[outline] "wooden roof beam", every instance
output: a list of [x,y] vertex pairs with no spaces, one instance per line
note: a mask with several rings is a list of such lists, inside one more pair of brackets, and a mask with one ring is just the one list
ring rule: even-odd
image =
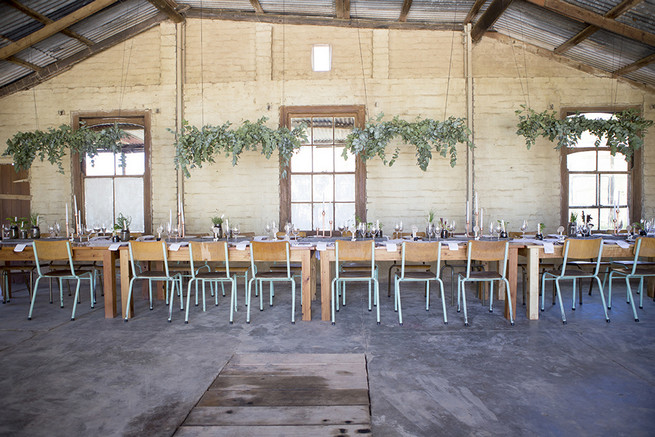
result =
[[402,22],[406,22],[407,16],[412,4],[412,0],[404,0],[401,11],[398,21]]
[[484,13],[474,25],[471,32],[471,37],[473,42],[478,42],[487,31],[497,20],[512,2],[514,0],[493,0],[492,2]]
[[9,56],[11,57],[6,58],[6,61],[16,64],[34,71],[38,73],[42,72],[42,68],[36,65],[23,60],[14,56]]
[[173,22],[178,23],[184,22],[185,20],[184,16],[180,12],[181,7],[173,0],[147,0],[152,4],[159,10],[167,15]]
[[52,23],[46,25],[42,28],[19,40],[7,46],[0,48],[0,59],[6,59],[11,56],[65,29],[71,25],[80,21],[116,2],[118,0],[97,0]]
[[264,14],[264,11],[259,0],[250,0],[250,2],[256,14]]
[[350,0],[336,0],[335,4],[335,8],[336,18],[339,19],[350,20]]
[[[18,10],[28,16],[46,25],[55,22],[46,16],[22,4],[15,0],[4,0],[6,4]],[[94,42],[83,36],[69,29],[64,29],[60,32],[71,38],[76,39],[86,45],[90,46],[94,44]]]
[[486,0],[476,0],[473,6],[472,7],[469,11],[463,23],[465,25],[473,21],[473,20],[481,8],[486,2]]
[[637,70],[645,66],[655,62],[655,53],[654,53],[635,62],[631,64],[625,66],[613,72],[613,74],[619,76],[624,75]]
[[[561,45],[555,48],[553,52],[560,54],[566,51],[570,48],[578,44],[600,29],[595,26],[587,26],[587,27]],[[643,2],[643,0],[624,0],[609,11],[603,17],[613,19],[623,14],[638,4]]]
[[655,46],[655,34],[650,33],[624,24],[595,13],[584,8],[559,0],[524,0],[526,1],[577,21],[583,22],[625,37],[651,46]]

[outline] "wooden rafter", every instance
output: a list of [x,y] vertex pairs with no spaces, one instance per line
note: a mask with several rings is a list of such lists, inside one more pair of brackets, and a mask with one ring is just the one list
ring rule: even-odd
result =
[[460,23],[437,23],[386,21],[360,19],[354,20],[339,19],[331,17],[303,16],[295,15],[284,15],[267,13],[262,15],[258,15],[254,13],[226,11],[227,10],[208,8],[191,8],[186,15],[189,18],[197,18],[221,20],[247,22],[256,22],[278,24],[303,25],[330,26],[356,28],[387,29],[402,29],[456,31],[461,31],[463,27]]
[[[576,45],[596,32],[599,28],[595,26],[588,26],[561,45],[555,48],[553,52],[560,54],[572,47]],[[643,0],[624,0],[605,14],[603,17],[613,19],[623,14],[638,4],[643,2]]]
[[476,0],[474,4],[468,13],[466,17],[463,22],[465,25],[473,21],[473,20],[481,8],[486,2],[486,0]]
[[0,88],[0,98],[32,87],[68,70],[80,62],[97,53],[101,52],[133,37],[158,25],[169,18],[167,14],[160,12],[158,14],[143,22],[129,28],[113,36],[95,44],[67,58],[48,65],[42,68],[40,72],[31,74],[10,84]]
[[32,70],[38,73],[42,70],[42,68],[36,65],[29,62],[23,60],[14,56],[11,56],[5,59],[8,61],[21,66]]
[[401,11],[398,21],[403,22],[407,21],[407,16],[411,7],[412,3],[412,0],[404,0]]
[[92,3],[87,5],[56,21],[46,25],[42,28],[15,42],[7,46],[0,48],[0,59],[5,59],[59,32],[73,24],[82,20],[112,4],[118,0],[97,0]]
[[650,33],[624,24],[595,13],[584,8],[559,0],[525,0],[528,2],[552,11],[577,21],[583,22],[642,43],[655,47],[655,34]]
[[350,18],[350,0],[336,0],[335,4],[335,8],[336,18],[340,19],[349,20]]
[[259,0],[250,0],[250,2],[256,14],[264,14],[264,11]]
[[613,74],[618,75],[624,75],[637,70],[645,66],[655,62],[655,54],[652,54],[639,60],[631,64],[625,66],[615,71]]
[[152,4],[160,11],[166,13],[171,20],[176,23],[180,23],[185,20],[184,16],[180,14],[180,6],[173,0],[147,0]]
[[[46,25],[53,23],[54,21],[46,16],[22,4],[15,0],[4,0],[7,4],[36,20]],[[88,46],[93,45],[93,41],[69,29],[64,29],[60,32],[69,37],[76,39],[84,44]]]
[[471,33],[472,42],[478,42],[487,31],[497,20],[512,2],[512,0],[493,0],[487,9],[478,20],[473,27]]

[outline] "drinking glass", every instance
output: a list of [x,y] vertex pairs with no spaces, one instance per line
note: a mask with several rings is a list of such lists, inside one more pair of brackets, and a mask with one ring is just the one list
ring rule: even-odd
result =
[[502,224],[499,222],[497,222],[495,230],[497,234],[497,238],[499,241],[502,230]]
[[439,240],[441,234],[442,228],[441,224],[438,220],[433,226],[434,231],[436,239]]
[[238,224],[234,224],[232,228],[232,232],[234,237],[235,242],[236,241],[240,232],[240,225]]
[[164,229],[164,228],[163,224],[160,224],[157,228],[156,230],[157,234],[157,240],[160,241],[161,239],[161,235]]
[[522,238],[525,238],[525,232],[528,228],[528,224],[527,220],[523,220],[523,222],[520,228],[520,229],[522,232]]
[[453,220],[449,223],[448,228],[448,230],[453,237],[456,229],[456,220]]
[[296,240],[297,242],[300,231],[298,227],[296,226],[292,226],[292,232],[295,240]]

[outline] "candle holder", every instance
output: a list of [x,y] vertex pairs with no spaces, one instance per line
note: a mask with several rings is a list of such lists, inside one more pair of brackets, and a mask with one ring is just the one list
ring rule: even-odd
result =
[[326,212],[323,208],[321,215],[322,213],[322,224],[321,233],[324,238],[325,236],[325,226]]
[[466,231],[465,235],[468,239],[469,235],[470,226],[470,222],[468,219],[466,222]]

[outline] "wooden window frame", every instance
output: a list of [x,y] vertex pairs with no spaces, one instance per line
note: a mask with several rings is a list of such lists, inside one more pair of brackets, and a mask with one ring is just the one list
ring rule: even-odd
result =
[[[334,105],[332,106],[282,106],[280,109],[280,118],[279,122],[280,126],[285,126],[290,127],[290,122],[291,118],[318,116],[347,117],[355,117],[355,127],[363,128],[365,123],[366,110],[364,105]],[[357,156],[355,170],[355,213],[362,221],[366,222],[366,167],[364,161]],[[280,175],[279,179],[280,189],[280,198],[279,221],[281,227],[286,223],[291,221],[291,195],[290,168],[285,168],[280,160]],[[286,178],[282,176],[285,169],[286,171]]]
[[[106,123],[123,123],[143,126],[144,132],[145,165],[143,177],[144,183],[144,233],[152,233],[152,210],[151,187],[151,163],[152,159],[151,154],[151,115],[150,111],[116,111],[114,112],[81,112],[72,114],[72,123],[73,129],[78,129],[82,120],[92,126],[97,124]],[[81,211],[82,217],[85,217],[85,202],[83,186],[83,172],[84,160],[80,160],[79,154],[75,153],[71,156],[71,168],[73,192],[80,201],[79,207]],[[135,177],[133,176],[114,176],[117,177]]]
[[[629,213],[629,224],[640,220],[642,211],[642,162],[643,158],[642,147],[634,153],[632,158],[628,165],[628,197],[627,202]],[[590,148],[560,149],[561,189],[560,221],[563,225],[569,222],[569,175],[567,158],[569,153],[573,153],[585,151],[598,151],[597,147],[588,147]],[[637,106],[625,106],[621,107],[588,107],[562,108],[560,111],[560,118],[563,119],[568,116],[578,113],[614,113],[629,109],[635,109],[641,112],[641,107]],[[590,174],[606,173],[611,175],[612,171],[596,171],[587,172]],[[625,172],[617,172],[622,174]]]

